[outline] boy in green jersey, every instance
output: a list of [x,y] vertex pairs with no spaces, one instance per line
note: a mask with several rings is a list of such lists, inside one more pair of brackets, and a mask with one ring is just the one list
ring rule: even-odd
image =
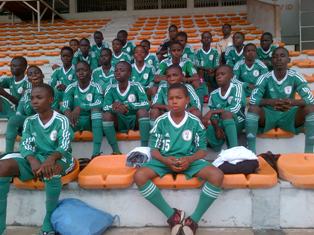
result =
[[273,69],[271,61],[272,61],[272,54],[275,48],[277,48],[277,46],[273,45],[273,35],[271,34],[272,33],[266,32],[262,34],[260,41],[260,47],[257,48],[257,54],[259,59],[267,66],[269,71],[270,71]]
[[246,96],[246,98],[250,96],[252,91],[255,87],[258,78],[262,75],[268,72],[268,70],[266,66],[261,60],[257,59],[256,48],[255,44],[250,43],[246,45],[245,44],[243,55],[244,53],[244,59],[241,60],[236,63],[233,69],[234,77],[233,81],[235,82],[240,81]]
[[131,57],[126,52],[122,51],[122,45],[123,45],[121,41],[117,38],[112,41],[112,50],[113,50],[111,62],[113,68],[115,68],[116,64],[120,62],[121,61],[125,61],[129,63],[131,63]]
[[225,58],[226,64],[231,66],[232,67],[239,61],[243,59],[243,53],[245,36],[244,35],[242,32],[236,32],[233,36],[233,45],[226,48],[225,55],[224,54]]
[[158,57],[154,54],[149,52],[150,50],[150,42],[147,40],[142,40],[140,44],[140,45],[144,47],[145,51],[145,63],[146,63],[152,66],[157,70],[159,66],[159,62]]
[[[16,107],[25,90],[29,88],[29,83],[27,77],[25,73],[27,66],[27,60],[23,57],[16,57],[11,60],[10,69],[13,77],[0,77],[0,117],[5,117],[7,118],[15,114]],[[9,89],[9,92],[8,92],[4,89]]]
[[69,42],[69,45],[72,49],[73,50],[73,54],[75,54],[79,49],[79,40],[78,40],[74,38],[75,39],[71,39]]
[[[138,169],[134,176],[134,180],[137,185],[142,196],[159,209],[168,219],[167,221],[170,227],[172,235],[183,234],[190,235],[194,235],[198,226],[197,224],[203,215],[219,195],[223,177],[223,173],[208,162],[204,160],[207,150],[205,129],[200,120],[195,116],[186,111],[186,107],[189,103],[189,95],[185,84],[177,83],[169,87],[168,96],[169,111],[158,118],[155,123],[150,133],[150,145],[152,159],[148,162],[143,164],[143,167]],[[198,177],[205,180],[196,208],[190,217],[184,218],[184,211],[172,208],[164,199],[160,191],[151,180],[156,177],[162,177],[168,173],[173,174],[185,174],[186,178]]]
[[[289,132],[298,133],[300,127],[304,126],[305,132],[305,152],[309,153],[313,153],[314,139],[314,98],[306,81],[300,74],[293,70],[288,69],[288,64],[290,61],[288,50],[282,47],[277,47],[272,54],[272,63],[274,70],[263,75],[258,80],[250,98],[250,105],[246,119],[246,132],[249,150],[256,152],[256,136],[258,132],[262,133],[274,128],[281,128]],[[300,95],[302,99],[298,100],[295,99],[296,92]]]
[[102,121],[101,110],[103,98],[102,90],[100,86],[92,81],[91,76],[91,71],[89,66],[87,62],[80,61],[76,66],[76,73],[78,81],[73,83],[67,87],[64,96],[63,104],[62,105],[61,110],[68,119],[74,131],[79,131],[88,130],[93,132],[93,148],[92,157],[100,155],[100,151],[103,134],[102,131]]
[[71,152],[71,142],[73,135],[70,128],[68,120],[66,117],[58,113],[51,108],[53,101],[53,90],[48,84],[43,84],[33,88],[31,95],[31,104],[37,114],[29,117],[25,120],[22,137],[20,144],[20,150],[21,156],[0,161],[0,234],[4,234],[6,226],[6,219],[7,197],[9,190],[11,178],[16,177],[23,181],[27,181],[36,178],[42,179],[45,183],[46,203],[45,207],[46,213],[40,233],[42,235],[54,235],[53,227],[50,221],[51,216],[58,203],[59,196],[62,188],[61,176],[65,175],[73,169],[74,165],[74,161]]
[[195,58],[194,50],[191,45],[187,44],[188,39],[188,35],[185,32],[181,31],[176,36],[176,40],[180,42],[183,47],[183,52],[182,57],[185,58],[189,58],[194,64]]
[[95,31],[93,36],[94,38],[95,44],[91,47],[91,51],[93,51],[95,53],[97,61],[99,60],[101,50],[104,48],[109,48],[109,44],[108,43],[103,41],[104,39],[103,35],[101,31]]
[[207,139],[211,148],[215,151],[220,151],[225,139],[229,148],[238,146],[238,135],[243,129],[245,121],[245,116],[244,111],[246,103],[246,99],[241,85],[236,83],[231,82],[233,75],[232,68],[227,65],[221,65],[216,71],[216,80],[219,88],[213,91],[210,95],[208,106],[210,110],[208,112],[203,118],[203,123],[207,128]]
[[112,65],[111,66],[112,55],[112,51],[108,48],[103,48],[100,53],[100,57],[99,60],[100,67],[96,68],[97,69],[93,70],[92,77],[93,82],[101,86],[103,92],[106,90],[109,85],[116,83],[116,81],[114,77],[114,69]]
[[119,149],[116,137],[116,130],[123,132],[128,132],[128,130],[133,130],[138,127],[140,132],[141,140],[141,146],[147,146],[148,144],[150,126],[148,113],[149,105],[147,97],[144,88],[137,82],[130,81],[132,67],[128,62],[122,61],[117,64],[115,70],[115,77],[118,83],[109,86],[105,92],[103,101],[103,131],[107,139],[113,150],[113,153],[121,153],[120,149]]
[[130,56],[130,58],[132,58],[134,51],[135,46],[134,42],[130,41],[128,41],[128,35],[127,31],[123,30],[120,30],[117,34],[117,39],[119,39],[121,41],[122,45],[122,51]]
[[90,48],[90,41],[86,38],[82,38],[80,41],[80,45],[79,50],[75,53],[73,58],[72,63],[76,66],[79,61],[84,61],[90,66],[91,70],[93,70],[98,67],[98,62],[95,54]]

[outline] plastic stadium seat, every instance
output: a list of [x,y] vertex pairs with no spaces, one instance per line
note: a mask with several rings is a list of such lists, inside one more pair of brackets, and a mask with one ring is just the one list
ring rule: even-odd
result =
[[226,189],[233,188],[246,188],[248,184],[246,176],[243,174],[225,174],[224,176],[223,185],[222,183],[222,188]]
[[292,57],[296,57],[300,55],[301,53],[298,51],[289,51],[289,56]]
[[[44,189],[44,184],[42,181],[38,180],[33,180],[22,182],[19,178],[15,177],[13,181],[14,186],[21,189],[40,189],[40,190]],[[75,165],[73,170],[69,173],[61,178],[63,186],[65,184],[67,184],[77,179],[79,172],[79,164],[78,160],[75,159]]]
[[[118,140],[140,140],[140,136],[139,131],[128,130],[130,131],[127,133],[125,133],[117,132],[116,136]],[[88,131],[76,131],[74,135],[74,141],[78,141],[77,142],[81,141],[86,142],[91,141],[93,140],[93,136],[92,132]]]
[[314,50],[304,50],[303,53],[309,56],[314,56]]
[[313,83],[314,81],[314,74],[306,75],[308,74],[303,74],[303,76],[306,80],[308,83]]
[[296,62],[295,65],[300,68],[314,68],[314,61],[309,59],[304,59],[306,60]]
[[188,38],[188,43],[194,44],[195,43],[200,43],[200,38],[195,38],[197,39],[192,38]]
[[132,185],[133,181],[133,176],[136,170],[135,168],[131,168],[126,166],[126,155],[104,155],[95,158],[81,171],[78,177],[78,182],[81,188],[87,188],[91,189],[114,188],[126,188]]
[[46,56],[59,56],[60,54],[60,52],[58,51],[55,51],[51,52],[44,52],[43,54]]
[[280,128],[275,128],[273,129],[272,129],[264,133],[258,135],[258,137],[263,138],[292,138],[294,135],[295,134],[284,130]]
[[282,154],[277,162],[279,174],[280,178],[288,181],[297,187],[302,188],[314,188],[314,154],[300,153],[294,153],[292,154]]
[[169,174],[167,174],[161,178],[159,177],[154,178],[153,181],[156,185],[156,186],[160,188],[175,189],[180,189],[197,188],[199,187],[204,183],[198,179],[199,178],[194,177],[191,179],[187,180],[185,176],[186,175],[180,174],[175,175]]
[[256,39],[256,36],[254,36],[246,35],[245,38],[246,41],[251,41]]

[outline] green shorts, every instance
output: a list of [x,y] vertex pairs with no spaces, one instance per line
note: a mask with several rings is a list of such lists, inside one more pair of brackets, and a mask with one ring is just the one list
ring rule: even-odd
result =
[[0,97],[0,107],[1,105],[0,114],[0,118],[8,118],[16,113],[15,108],[16,108],[14,104],[9,101],[5,98],[4,97]]
[[266,107],[263,107],[263,108],[265,115],[265,126],[259,128],[259,133],[263,133],[274,128],[280,128],[286,131],[288,131],[296,134],[300,132],[301,127],[295,127],[295,117],[298,110],[298,107],[294,107],[287,111],[286,112],[276,111]]
[[92,129],[91,117],[89,116],[80,116],[77,124],[74,128],[74,131],[82,131],[86,130],[87,131],[91,131]]
[[121,132],[125,133],[129,131],[127,130],[134,130],[136,126],[136,114],[122,115],[124,114],[117,114],[118,124],[118,131]]
[[[15,158],[11,158],[13,159],[17,162],[19,169],[19,174],[18,178],[22,181],[27,181],[32,179],[36,177],[33,174],[31,167],[29,163],[25,158],[21,157],[17,157]],[[56,175],[53,177],[60,177],[65,175],[72,171],[74,167],[74,162],[73,158],[72,161],[68,161],[64,158],[57,160],[57,162],[62,168],[62,170],[61,175]],[[35,157],[42,163],[45,161],[46,157],[41,155],[36,155]]]
[[[163,177],[165,174],[174,173],[171,169],[161,162],[155,159],[151,159],[149,162],[145,163],[144,163],[142,167],[146,167],[152,169],[155,173],[161,177]],[[193,162],[190,164],[189,168],[182,172],[181,173],[185,175],[187,179],[189,179],[199,172],[204,168],[208,166],[212,166],[212,164],[205,160],[201,159]]]

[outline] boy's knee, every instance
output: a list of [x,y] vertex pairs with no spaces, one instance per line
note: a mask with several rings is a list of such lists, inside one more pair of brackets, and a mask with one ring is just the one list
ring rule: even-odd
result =
[[206,180],[210,183],[218,187],[220,187],[222,185],[224,176],[223,172],[219,169],[215,167],[211,167],[210,172],[209,170],[209,174],[207,174],[207,178]]
[[262,109],[260,109],[262,108],[256,105],[250,105],[248,111],[248,112],[258,114],[260,114]]
[[161,113],[160,113],[159,109],[153,108],[150,110],[150,118],[151,120],[155,120],[159,117]]
[[221,115],[221,118],[225,120],[226,119],[232,119],[233,118],[233,114],[232,113],[228,111],[224,111]]
[[140,169],[138,169],[134,175],[134,181],[138,186],[142,186],[146,184],[146,183],[149,179],[149,178],[145,173],[145,172]]
[[138,110],[136,116],[137,114],[137,118],[149,117],[148,111],[144,109],[140,109]]
[[112,115],[110,112],[104,112],[103,115],[103,121],[113,121],[114,119],[113,113]]

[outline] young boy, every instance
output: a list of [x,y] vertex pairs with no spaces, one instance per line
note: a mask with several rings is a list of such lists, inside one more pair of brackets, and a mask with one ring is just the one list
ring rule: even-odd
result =
[[246,45],[245,44],[243,55],[244,53],[244,59],[237,62],[234,67],[233,69],[234,75],[234,82],[239,81],[242,83],[243,89],[247,98],[250,96],[252,91],[255,87],[258,78],[262,75],[268,72],[268,70],[266,66],[263,62],[256,58],[257,57],[255,44],[250,43]]
[[146,53],[144,47],[140,46],[136,46],[134,52],[134,62],[132,65],[132,70],[131,79],[132,81],[140,83],[145,90],[148,97],[152,97],[155,93],[155,89],[153,89],[154,81],[155,69],[144,61]]
[[122,50],[123,45],[121,41],[117,38],[112,41],[112,50],[113,50],[111,63],[113,68],[115,68],[116,64],[121,61],[125,61],[129,63],[131,63],[131,58],[128,54],[123,51]]
[[75,39],[72,39],[69,41],[69,45],[72,49],[73,50],[73,54],[75,54],[79,49],[79,43],[80,45],[79,40]]
[[227,47],[232,46],[233,42],[232,35],[231,36],[232,29],[230,24],[224,24],[222,27],[223,38],[217,43],[217,49],[222,59],[224,56],[224,54]]
[[272,54],[274,50],[277,46],[273,45],[273,36],[271,33],[267,32],[266,32],[262,34],[260,41],[260,47],[257,48],[257,54],[259,59],[267,66],[269,71],[273,70],[272,69],[272,65],[271,62],[272,58]]
[[[194,235],[197,229],[198,223],[203,215],[215,200],[221,191],[220,187],[223,179],[223,173],[208,162],[203,159],[206,155],[206,138],[205,129],[200,120],[195,116],[186,111],[186,107],[189,103],[189,96],[187,88],[184,84],[177,83],[169,87],[168,96],[169,111],[158,118],[155,123],[151,131],[150,144],[152,159],[143,165],[143,167],[138,169],[134,176],[135,183],[136,183],[142,196],[144,197],[155,206],[168,218],[167,222],[170,227],[172,235],[179,234]],[[185,174],[187,178],[198,177],[205,180],[196,208],[192,215],[184,219],[184,211],[173,208],[165,201],[160,191],[151,180],[156,177],[162,177],[167,173],[174,174],[180,173]]]
[[56,68],[53,72],[51,76],[51,80],[50,85],[54,88],[56,88],[58,93],[58,98],[59,96],[62,101],[64,91],[65,91],[66,87],[77,80],[75,73],[75,68],[73,64],[72,65],[73,55],[73,51],[71,47],[65,47],[61,48],[61,60],[64,66]]
[[[183,75],[181,67],[178,65],[172,65],[166,69],[166,73],[167,79],[167,83],[160,84],[158,91],[153,100],[152,105],[150,112],[151,126],[153,126],[154,121],[161,115],[169,110],[168,97],[168,90],[171,85],[178,83],[182,83],[184,75]],[[189,97],[189,103],[187,107],[187,111],[200,118],[201,116],[201,104],[199,99],[193,87],[188,84],[184,84],[187,88]]]
[[127,54],[132,58],[134,51],[135,46],[134,42],[130,41],[128,41],[128,34],[126,30],[120,30],[117,34],[117,39],[119,39],[121,41],[122,45],[122,51]]
[[103,98],[103,94],[100,86],[92,81],[91,80],[91,71],[88,63],[84,61],[80,61],[76,66],[76,74],[78,81],[73,83],[67,87],[64,95],[63,104],[61,109],[64,114],[68,119],[74,131],[79,131],[88,130],[93,132],[93,148],[92,157],[98,156],[102,152],[100,152],[102,137],[103,136],[102,129],[101,110]]
[[[26,118],[36,113],[31,104],[31,93],[33,88],[39,86],[43,85],[44,76],[40,68],[36,66],[29,66],[27,70],[27,75],[29,83],[30,81],[31,88],[27,89],[23,94],[23,97],[19,101],[17,108],[17,110],[15,114],[9,117],[7,126],[6,135],[6,146],[5,153],[14,152],[14,145],[17,135],[21,133],[23,128],[23,124]],[[59,103],[61,100],[56,92],[56,89],[54,89],[54,98],[52,106],[52,109],[57,110],[59,109]]]
[[101,86],[103,92],[105,91],[110,84],[116,83],[116,81],[114,77],[114,69],[112,65],[111,66],[112,52],[109,48],[103,48],[101,51],[99,61],[100,67],[96,68],[93,72],[92,74],[92,78],[93,82]]
[[103,41],[104,39],[103,35],[101,31],[95,31],[93,37],[94,35],[94,38],[95,44],[92,46],[91,51],[93,51],[95,54],[98,62],[100,56],[101,50],[104,48],[109,48],[109,44],[108,43]]
[[181,31],[176,35],[176,39],[175,40],[180,42],[183,48],[184,48],[183,51],[182,57],[185,58],[189,58],[193,63],[195,60],[195,56],[194,51],[191,45],[187,44],[188,38],[188,36],[185,32]]
[[[274,70],[260,77],[256,83],[256,87],[253,91],[250,100],[250,105],[246,119],[246,132],[249,150],[256,152],[256,137],[258,130],[263,133],[273,128],[278,127],[290,132],[297,133],[299,128],[304,125],[305,131],[305,153],[313,153],[314,140],[313,136],[314,130],[314,98],[308,85],[304,78],[300,74],[295,71],[288,69],[288,64],[290,61],[288,50],[282,47],[277,47],[272,54],[272,63]],[[295,95],[296,92],[301,96],[302,100],[295,100]]]
[[208,106],[210,110],[208,112],[203,118],[203,123],[207,128],[206,134],[210,147],[215,151],[220,151],[226,139],[229,148],[238,146],[238,133],[241,132],[244,126],[245,116],[244,112],[246,101],[241,84],[231,83],[233,76],[232,68],[227,65],[221,65],[216,72],[216,80],[219,88],[213,91],[210,95]]
[[224,57],[227,65],[229,65],[232,67],[239,61],[243,59],[244,40],[245,38],[244,34],[241,32],[236,32],[233,36],[233,45],[226,48],[225,54]]
[[46,212],[40,234],[45,235],[50,235],[55,234],[50,219],[53,212],[57,205],[62,186],[61,180],[61,176],[65,175],[73,169],[74,165],[74,161],[71,154],[71,142],[73,135],[70,129],[68,121],[66,117],[52,110],[51,106],[53,102],[53,90],[48,84],[43,84],[32,89],[31,97],[31,104],[37,114],[29,117],[25,120],[20,148],[21,157],[4,160],[0,160],[0,234],[5,234],[6,220],[7,196],[9,191],[10,183],[12,177],[19,177],[20,180],[25,181],[37,178],[41,179],[45,182],[46,202],[45,208]]
[[143,48],[144,46],[146,56],[145,59],[145,63],[146,63],[152,66],[157,70],[159,66],[159,61],[156,55],[156,54],[151,53],[149,52],[150,50],[150,42],[147,40],[142,40],[140,44]]
[[215,79],[215,71],[216,69],[219,65],[219,59],[220,61],[219,55],[217,49],[211,47],[212,37],[211,33],[209,32],[203,32],[201,36],[201,40],[202,46],[196,53],[195,63],[197,68],[199,77],[204,79],[207,83],[208,85],[209,91],[211,91],[217,88],[217,85]]
[[[25,90],[29,88],[29,83],[26,75],[25,77],[25,73],[27,66],[27,60],[23,57],[16,57],[11,60],[10,69],[13,77],[0,77],[0,116],[9,118],[12,115],[14,115],[16,107]],[[9,89],[9,93],[5,90],[5,89]]]
[[139,83],[130,81],[132,67],[128,62],[122,61],[116,65],[115,72],[115,77],[118,83],[109,86],[105,92],[103,108],[104,113],[103,116],[103,131],[108,141],[112,148],[114,154],[121,153],[117,143],[116,134],[116,129],[121,132],[126,132],[131,129],[139,127],[141,139],[141,146],[147,146],[148,144],[150,126],[148,113],[149,105],[145,91]]
[[178,32],[178,28],[177,26],[173,24],[168,27],[168,37],[162,44],[158,50],[157,55],[159,59],[159,61],[163,61],[162,60],[167,58],[168,56],[169,50],[171,43],[175,41],[176,36]]
[[91,70],[93,70],[98,67],[98,62],[96,56],[94,52],[90,50],[90,41],[86,38],[82,38],[80,41],[80,47],[79,49],[74,55],[72,63],[76,66],[79,61],[85,61],[90,66]]

